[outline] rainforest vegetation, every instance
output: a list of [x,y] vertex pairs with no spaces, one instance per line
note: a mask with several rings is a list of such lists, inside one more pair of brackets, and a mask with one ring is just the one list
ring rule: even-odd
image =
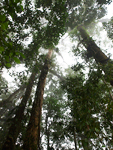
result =
[[[0,150],[95,150],[109,150],[113,149],[113,66],[112,53],[108,50],[113,50],[113,17],[107,19],[103,19],[107,13],[107,8],[112,4],[112,0],[2,0],[0,3]],[[67,44],[69,48],[65,48]]]

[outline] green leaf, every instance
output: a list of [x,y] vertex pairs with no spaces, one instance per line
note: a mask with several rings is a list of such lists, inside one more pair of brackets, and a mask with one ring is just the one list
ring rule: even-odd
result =
[[95,131],[98,132],[99,132],[99,129],[95,128]]
[[18,64],[20,63],[20,61],[17,57],[13,57],[14,61]]
[[19,55],[19,52],[16,52],[16,55]]
[[24,58],[25,58],[25,55],[22,53],[19,54]]
[[11,51],[9,55],[11,57],[13,54]]
[[12,42],[9,43],[11,47],[13,44]]
[[7,62],[9,62],[9,56],[5,56],[6,63]]
[[4,25],[7,30],[8,27],[8,22],[5,22]]
[[4,51],[4,47],[1,47],[0,45],[0,52]]
[[20,5],[22,12],[24,10],[22,5]]
[[15,3],[18,3],[19,1],[20,0],[15,0]]
[[6,67],[10,68],[12,66],[10,65],[12,64],[8,63],[7,62]]
[[4,15],[0,15],[0,21],[4,22],[6,20],[6,16],[3,14]]
[[6,28],[4,24],[2,24],[1,27],[4,31]]

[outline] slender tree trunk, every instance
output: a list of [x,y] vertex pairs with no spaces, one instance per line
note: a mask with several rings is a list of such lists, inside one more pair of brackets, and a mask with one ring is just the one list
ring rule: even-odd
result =
[[30,77],[26,90],[25,94],[16,112],[16,114],[14,118],[12,119],[12,123],[10,127],[9,126],[9,131],[4,144],[2,150],[12,150],[14,149],[16,140],[21,128],[21,122],[23,118],[24,114],[24,110],[27,102],[30,96],[32,88],[34,83],[35,77],[37,73],[36,69],[36,65]]
[[81,139],[82,145],[84,149],[85,150],[91,150],[91,146],[89,149],[89,145],[88,141],[86,141],[82,139],[82,141]]
[[46,79],[48,73],[49,67],[50,61],[49,63],[52,53],[52,52],[50,49],[47,56],[46,55],[45,63],[43,67],[40,75],[38,85],[37,83],[37,88],[35,96],[35,98],[32,109],[31,114],[31,115],[27,129],[23,147],[24,150],[35,150],[40,149],[39,147],[40,133],[40,129],[41,113],[43,101],[43,98],[44,90]]
[[[76,119],[74,115],[72,116],[73,122],[73,134],[74,138],[75,150],[77,150],[77,144],[76,131]],[[75,106],[76,108],[75,100],[73,98],[73,110],[71,110],[72,112],[72,114],[74,114]]]
[[47,142],[47,150],[49,150],[49,134],[48,121],[48,112],[47,112],[45,121],[46,127],[45,126],[46,130]]
[[108,80],[113,87],[113,70],[112,72],[113,68],[112,65],[112,61],[106,56],[96,44],[93,39],[89,36],[85,28],[81,25],[77,27],[79,28],[78,29],[83,40],[82,39],[82,44],[84,45],[87,50],[87,56],[90,57],[95,57],[93,58],[97,61],[96,62],[101,64],[104,72],[105,72],[107,80],[107,82]]
[[75,150],[77,150],[77,146],[76,135],[76,130],[74,125],[73,130],[74,138]]

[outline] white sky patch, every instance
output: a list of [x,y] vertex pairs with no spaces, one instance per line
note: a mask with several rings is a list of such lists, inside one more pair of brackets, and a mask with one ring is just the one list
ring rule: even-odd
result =
[[62,56],[63,57],[59,56],[57,58],[58,63],[63,67],[61,68],[67,68],[73,64],[74,62],[75,64],[75,60],[73,59],[76,59],[72,56],[74,56],[72,52],[71,52],[73,44],[72,43],[70,39],[70,38],[67,33],[61,38],[61,41],[60,39],[59,43],[57,47],[59,48],[59,52],[60,52]]
[[16,66],[11,68],[10,70],[4,69],[3,68],[3,72],[2,76],[7,80],[9,84],[8,83],[8,87],[15,87],[15,83],[13,82],[15,82],[13,77],[10,76],[8,72],[10,71],[10,72],[14,71],[15,72],[21,72],[25,70],[25,68],[23,64],[19,64],[21,65],[16,65]]
[[108,4],[107,10],[108,12],[106,16],[104,17],[109,18],[113,17],[113,1],[109,6]]

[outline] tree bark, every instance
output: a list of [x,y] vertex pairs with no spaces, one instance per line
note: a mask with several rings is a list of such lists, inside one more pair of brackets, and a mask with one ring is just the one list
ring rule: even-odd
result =
[[85,150],[91,150],[91,147],[89,147],[89,144],[87,140],[83,140],[82,138],[81,143],[82,141],[82,145],[84,149]]
[[75,146],[75,150],[77,150],[77,146],[76,135],[76,129],[74,125],[73,129],[74,141]]
[[35,66],[29,80],[26,90],[25,94],[15,114],[15,116],[12,120],[12,123],[10,127],[9,126],[9,131],[4,144],[2,150],[14,150],[16,140],[21,128],[21,122],[23,118],[24,114],[24,110],[27,102],[30,96],[32,88],[34,83],[35,77],[37,73],[36,68],[36,66]]
[[112,62],[101,50],[96,44],[94,41],[89,35],[86,31],[86,29],[81,25],[80,25],[76,28],[78,29],[83,40],[82,39],[82,44],[84,45],[87,50],[87,56],[90,57],[95,57],[93,58],[97,61],[96,62],[101,64],[102,66],[102,68],[106,75],[107,80],[107,82],[108,80],[113,87],[113,71],[112,72],[111,69],[113,70],[112,64]]
[[90,55],[94,57],[96,61],[96,62],[100,62],[101,64],[106,63],[107,60],[109,59],[101,50],[96,44],[93,39],[89,36],[85,29],[81,24],[79,27],[78,25],[78,29],[83,40],[82,39],[82,43],[86,48],[88,53],[90,53]]
[[44,66],[43,67],[40,75],[38,85],[37,83],[37,88],[35,96],[35,98],[32,109],[31,114],[31,115],[27,129],[25,138],[23,148],[25,150],[35,150],[40,149],[39,143],[40,137],[40,127],[41,115],[43,100],[44,89],[47,75],[48,73],[49,67],[50,61],[49,63],[52,53],[52,52],[50,49],[46,57]]
[[47,150],[49,150],[49,133],[48,120],[48,113],[47,111],[45,122],[46,126],[45,129],[46,127],[45,131],[46,129],[47,142]]

